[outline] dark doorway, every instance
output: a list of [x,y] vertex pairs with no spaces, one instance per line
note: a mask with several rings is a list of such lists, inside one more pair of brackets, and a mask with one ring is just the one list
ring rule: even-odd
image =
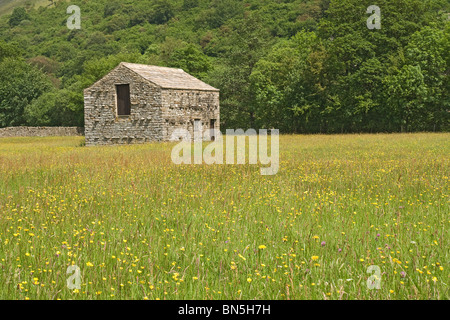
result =
[[211,141],[215,141],[216,137],[215,127],[216,121],[216,119],[211,119],[210,122],[210,137]]

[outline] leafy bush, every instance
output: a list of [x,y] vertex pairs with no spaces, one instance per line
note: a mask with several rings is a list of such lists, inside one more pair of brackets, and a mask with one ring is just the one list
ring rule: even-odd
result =
[[12,27],[18,26],[22,21],[29,20],[30,18],[28,14],[25,9],[26,8],[21,7],[17,7],[16,9],[15,7],[8,21],[9,25]]

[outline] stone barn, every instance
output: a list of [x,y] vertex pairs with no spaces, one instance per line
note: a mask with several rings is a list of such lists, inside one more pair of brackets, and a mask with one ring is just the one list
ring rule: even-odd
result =
[[108,74],[90,87],[84,90],[85,118],[85,137],[87,146],[98,145],[127,144],[162,141],[170,141],[175,129],[187,129],[194,138],[194,131],[206,132],[206,140],[213,140],[216,132],[220,131],[220,119],[219,90],[203,82],[180,69],[129,63],[122,62]]

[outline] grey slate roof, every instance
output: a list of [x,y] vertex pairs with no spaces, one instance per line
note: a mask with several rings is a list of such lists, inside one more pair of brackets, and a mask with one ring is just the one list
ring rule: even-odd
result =
[[172,89],[194,90],[213,91],[218,91],[220,90],[211,86],[192,76],[181,69],[180,69],[139,64],[122,62],[119,64],[135,72],[147,80],[163,88]]

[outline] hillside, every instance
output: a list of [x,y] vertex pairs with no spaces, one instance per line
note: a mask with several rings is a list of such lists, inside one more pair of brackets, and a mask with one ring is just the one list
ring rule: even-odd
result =
[[[68,30],[66,23],[68,18],[66,1],[55,1],[55,5],[38,7],[41,1],[19,1],[13,13],[0,16],[0,127],[19,125],[83,125],[83,101],[82,90],[100,78],[122,61],[181,68],[215,87],[221,89],[221,109],[224,128],[278,128],[283,132],[313,133],[318,132],[360,132],[449,130],[449,44],[448,1],[423,0],[378,1],[382,11],[382,29],[369,31],[366,24],[369,1],[349,0],[164,0],[121,1],[117,0],[70,1],[81,8],[81,30]],[[14,2],[2,0],[0,10],[9,12]]]
[[0,0],[0,16],[7,14],[10,14],[13,10],[14,8],[19,7],[31,8],[32,7],[36,8],[42,6],[46,6],[51,5],[50,1],[48,0]]

